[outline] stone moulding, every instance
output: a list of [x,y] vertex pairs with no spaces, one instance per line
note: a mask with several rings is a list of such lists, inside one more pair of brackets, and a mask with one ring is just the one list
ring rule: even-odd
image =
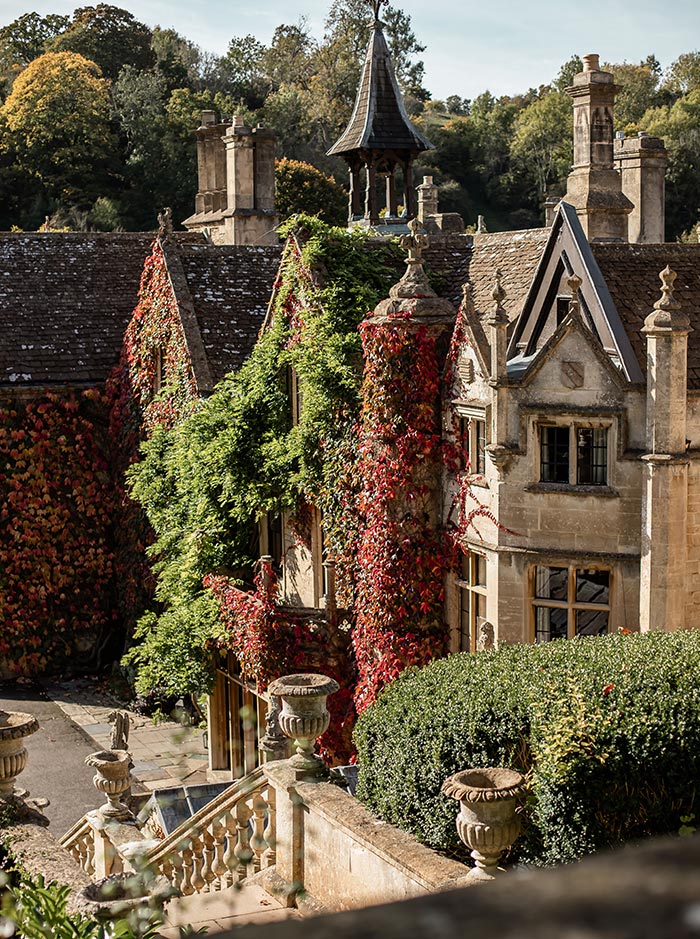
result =
[[490,802],[519,797],[526,792],[525,779],[516,771],[500,768],[476,768],[459,772],[445,780],[441,788],[444,794],[459,801],[475,802]]
[[279,697],[289,696],[296,697],[302,697],[311,696],[316,697],[327,696],[338,691],[338,683],[332,679],[320,674],[301,673],[286,676],[276,679],[269,685],[268,692],[273,695]]

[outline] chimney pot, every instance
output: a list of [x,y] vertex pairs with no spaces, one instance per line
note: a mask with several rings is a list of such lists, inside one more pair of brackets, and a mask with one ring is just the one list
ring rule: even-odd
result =
[[599,71],[600,69],[599,54],[589,54],[583,56],[583,72]]
[[212,125],[216,123],[216,112],[211,110],[203,110],[201,113],[201,122],[202,126]]

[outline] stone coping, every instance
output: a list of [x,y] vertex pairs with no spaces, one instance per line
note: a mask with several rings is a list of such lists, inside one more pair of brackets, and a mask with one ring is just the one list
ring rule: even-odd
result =
[[412,836],[377,818],[354,797],[338,786],[322,782],[300,782],[295,779],[293,770],[287,766],[285,761],[275,761],[264,766],[264,774],[274,786],[299,795],[309,811],[319,814],[331,823],[333,827],[345,832],[352,839],[396,868],[405,872],[407,876],[427,890],[454,885],[469,873],[469,867],[439,854],[419,842]]

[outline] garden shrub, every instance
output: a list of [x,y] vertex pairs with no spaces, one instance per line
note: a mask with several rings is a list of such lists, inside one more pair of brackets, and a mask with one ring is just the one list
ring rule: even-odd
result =
[[542,865],[574,861],[585,854],[645,836],[679,831],[683,819],[696,815],[700,780],[700,630],[678,632],[609,636],[535,645],[516,645],[477,654],[460,654],[403,673],[359,719],[354,735],[360,764],[359,798],[380,817],[408,831],[436,850],[461,851],[455,828],[456,803],[439,792],[444,779],[463,768],[492,765],[508,766],[527,774],[530,790],[524,834],[512,857]]

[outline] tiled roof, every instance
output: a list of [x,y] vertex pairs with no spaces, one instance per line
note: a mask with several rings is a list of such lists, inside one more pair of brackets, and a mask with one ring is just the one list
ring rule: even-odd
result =
[[218,382],[229,372],[239,368],[251,352],[263,322],[281,258],[281,248],[277,246],[232,246],[187,245],[179,247],[179,254],[214,383]]
[[671,243],[647,245],[613,244],[593,244],[591,248],[610,292],[641,368],[646,374],[646,340],[641,331],[645,319],[661,295],[660,271],[668,265],[677,273],[674,296],[689,319],[693,329],[688,338],[688,388],[700,391],[700,245]]
[[124,331],[136,304],[142,269],[153,239],[153,234],[41,233],[1,233],[0,238],[0,386],[47,386],[59,384],[93,384],[103,382],[119,358]]
[[492,293],[497,269],[502,273],[502,285],[506,295],[503,305],[512,324],[522,310],[537,267],[550,234],[549,227],[519,231],[474,234],[473,254],[469,268],[469,279],[472,285],[475,309],[481,314],[488,312],[493,304]]
[[413,125],[407,114],[396,80],[388,47],[379,22],[373,27],[353,112],[346,130],[327,153],[341,155],[364,149],[372,149],[423,152],[434,147]]

